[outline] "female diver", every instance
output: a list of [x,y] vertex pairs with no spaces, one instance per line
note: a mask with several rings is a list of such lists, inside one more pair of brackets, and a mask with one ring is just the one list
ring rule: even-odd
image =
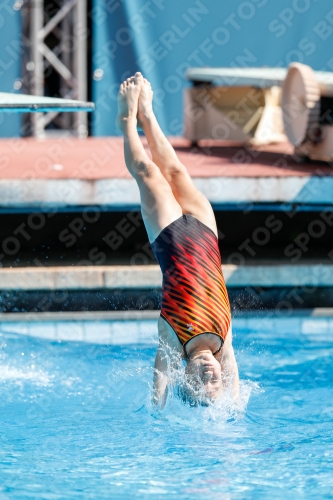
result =
[[[238,394],[238,371],[232,345],[231,318],[228,296],[222,273],[216,222],[212,208],[205,196],[196,189],[184,165],[179,161],[174,150],[159,127],[152,108],[153,93],[150,84],[139,72],[121,84],[118,97],[117,127],[124,133],[124,151],[126,166],[136,181],[140,191],[142,216],[154,254],[160,265],[163,275],[161,314],[158,321],[159,343],[155,361],[153,402],[160,408],[165,406],[170,370],[178,369],[183,358],[186,362],[186,383],[181,390],[183,399],[193,405],[200,404],[207,405],[216,400],[228,388],[234,396]],[[144,130],[152,155],[152,160],[147,156],[137,131],[137,124]]]

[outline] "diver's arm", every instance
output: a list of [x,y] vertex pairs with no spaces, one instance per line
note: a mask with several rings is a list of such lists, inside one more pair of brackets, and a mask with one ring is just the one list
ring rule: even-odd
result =
[[232,346],[231,345],[228,355],[228,362],[227,360],[229,374],[231,375],[232,379],[232,387],[233,397],[236,398],[239,396],[239,376],[238,367],[235,356],[234,351]]
[[158,407],[162,409],[165,405],[167,397],[168,385],[171,382],[168,379],[170,373],[177,370],[179,368],[183,354],[182,346],[170,325],[160,316],[158,322],[159,340],[159,344],[155,360],[153,386],[153,403]]
[[220,362],[221,364],[222,373],[228,381],[232,380],[232,389],[233,395],[236,399],[239,394],[239,375],[238,368],[232,344],[232,332],[231,327],[228,333],[222,350],[222,354]]
[[153,402],[157,407],[162,408],[165,406],[167,393],[168,377],[167,375],[168,371],[168,367],[166,354],[164,349],[160,345],[156,354],[154,369],[153,388]]

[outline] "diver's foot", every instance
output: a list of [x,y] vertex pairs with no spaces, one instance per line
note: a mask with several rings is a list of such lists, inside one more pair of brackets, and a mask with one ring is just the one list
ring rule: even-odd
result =
[[116,124],[119,129],[123,132],[123,127],[125,122],[130,120],[137,121],[138,107],[138,101],[143,80],[141,73],[136,73],[134,77],[129,78],[123,82],[120,86],[118,97],[118,112],[116,120]]
[[144,122],[150,118],[153,114],[152,102],[153,100],[153,93],[150,82],[144,78],[141,85],[141,89],[139,97],[138,115],[138,119],[139,125],[143,128]]

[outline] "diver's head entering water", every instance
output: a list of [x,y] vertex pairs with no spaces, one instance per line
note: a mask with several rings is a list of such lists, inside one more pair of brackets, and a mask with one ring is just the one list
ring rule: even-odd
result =
[[185,403],[189,403],[191,406],[202,405],[206,406],[216,401],[221,396],[223,389],[222,371],[220,362],[215,357],[211,350],[207,349],[200,350],[197,350],[189,356],[187,356],[187,364],[185,370],[185,374],[186,378],[185,383],[180,389],[179,394]]

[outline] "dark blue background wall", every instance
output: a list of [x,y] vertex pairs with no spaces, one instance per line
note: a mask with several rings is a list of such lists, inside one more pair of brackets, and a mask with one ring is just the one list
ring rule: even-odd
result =
[[[0,92],[14,92],[14,82],[21,76],[21,57],[22,53],[21,34],[21,21],[20,12],[13,9],[14,0],[2,0],[0,3]],[[20,136],[21,116],[17,114],[0,113],[0,137]]]
[[292,62],[296,61],[311,65],[314,69],[333,71],[333,4],[331,0],[114,0],[94,0],[93,15],[93,68],[103,70],[95,73],[97,79],[93,83],[93,96],[97,109],[93,119],[93,135],[118,135],[115,123],[117,104],[117,91],[121,81],[139,70],[151,81],[155,94],[155,110],[165,133],[179,136],[182,132],[182,90],[187,84],[183,77],[185,69],[190,66],[269,66],[286,67]]
[[[333,5],[332,0],[124,0],[93,0],[92,20],[93,32],[93,70],[102,69],[104,75],[93,81],[93,96],[97,109],[93,117],[93,135],[118,135],[115,125],[117,90],[121,81],[140,69],[151,82],[155,92],[155,110],[165,132],[171,135],[182,134],[182,89],[187,84],[183,77],[185,69],[190,66],[286,66],[293,61],[303,62],[318,70],[333,71]],[[21,26],[20,11],[13,10],[14,0],[3,0],[0,4],[0,91],[14,91],[14,82],[21,76]],[[0,114],[0,137],[19,135],[21,120],[19,114]]]

